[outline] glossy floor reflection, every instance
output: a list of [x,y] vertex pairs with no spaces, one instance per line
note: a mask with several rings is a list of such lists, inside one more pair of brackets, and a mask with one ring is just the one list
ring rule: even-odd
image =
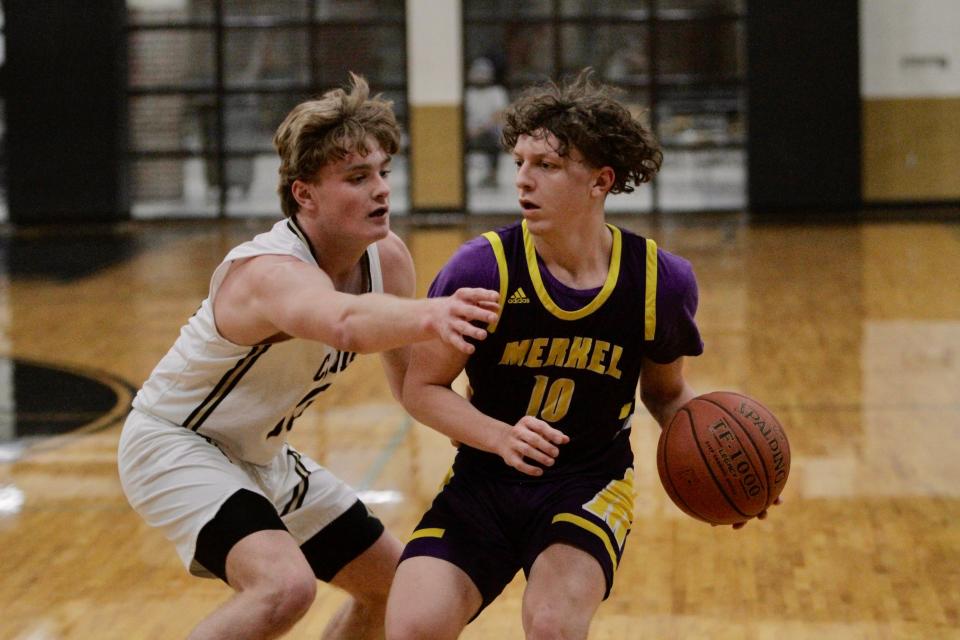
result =
[[[692,260],[701,287],[699,321],[706,343],[705,355],[688,361],[687,373],[696,390],[735,389],[762,399],[780,418],[790,436],[793,464],[782,507],[740,531],[700,524],[678,512],[660,486],[655,463],[657,427],[644,413],[635,418],[633,436],[636,454],[636,518],[611,598],[600,607],[591,639],[837,639],[960,638],[960,293],[955,274],[960,259],[960,226],[944,223],[755,226],[734,215],[699,225],[640,217],[616,221],[656,239],[661,246]],[[182,638],[201,617],[229,595],[224,585],[186,576],[169,544],[128,509],[116,478],[118,424],[93,433],[59,436],[29,443],[22,457],[0,465],[0,638],[16,640]],[[4,277],[0,288],[0,356],[106,371],[138,387],[205,293],[210,272],[225,251],[272,221],[134,229],[153,240],[123,259],[71,280]],[[404,538],[432,499],[453,455],[447,439],[412,421],[390,397],[375,357],[364,357],[298,421],[291,437],[295,444],[362,491],[389,527]],[[486,227],[399,230],[417,262],[420,292],[458,244]],[[523,581],[519,578],[465,632],[464,639],[522,638],[519,621]],[[321,586],[313,609],[288,637],[316,638],[342,598],[335,590]]]

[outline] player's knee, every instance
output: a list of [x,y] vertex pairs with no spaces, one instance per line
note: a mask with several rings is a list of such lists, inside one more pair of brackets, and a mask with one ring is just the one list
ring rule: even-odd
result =
[[354,606],[365,619],[374,620],[384,620],[386,615],[387,604],[389,589],[373,589],[351,594],[354,601]]
[[524,625],[526,640],[563,640],[586,637],[586,632],[589,626],[589,619],[583,621],[575,612],[564,611],[557,607],[548,605],[532,607],[524,612]]
[[408,615],[388,615],[386,623],[386,640],[442,640],[456,637],[456,632],[452,635],[444,630],[443,625],[435,621],[429,620],[424,617],[420,617]]
[[277,580],[272,580],[268,583],[259,585],[253,590],[259,605],[259,609],[268,620],[268,626],[272,628],[285,628],[296,622],[308,611],[316,596],[316,580],[312,574],[300,572],[279,576]]

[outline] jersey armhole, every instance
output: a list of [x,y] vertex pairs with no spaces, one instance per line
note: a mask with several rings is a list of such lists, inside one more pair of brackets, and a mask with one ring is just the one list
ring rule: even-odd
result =
[[658,251],[656,243],[651,239],[646,239],[646,270],[644,316],[644,341],[653,341],[656,333],[656,321],[657,311],[656,307],[658,272]]
[[498,319],[488,325],[487,329],[488,333],[494,333],[498,325],[499,319],[506,303],[508,287],[508,277],[506,261],[504,249],[502,241],[499,235],[495,231],[490,231],[483,234],[490,244],[493,250],[497,263],[499,278],[499,302]]
[[384,293],[382,273],[379,250],[375,242],[367,247],[366,255],[369,281],[369,291],[375,293]]

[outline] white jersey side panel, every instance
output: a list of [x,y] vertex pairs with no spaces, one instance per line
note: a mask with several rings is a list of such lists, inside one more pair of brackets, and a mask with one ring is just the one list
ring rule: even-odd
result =
[[[212,275],[209,294],[195,315],[183,326],[177,341],[155,368],[133,402],[135,408],[213,439],[233,456],[255,464],[266,464],[279,452],[294,421],[336,378],[356,357],[355,353],[343,352],[322,343],[296,339],[254,346],[237,345],[220,336],[215,323],[212,301],[233,260],[267,254],[290,255],[310,264],[317,265],[306,238],[292,220],[281,220],[270,230],[231,250]],[[382,292],[382,277],[376,244],[367,249],[370,291]]]

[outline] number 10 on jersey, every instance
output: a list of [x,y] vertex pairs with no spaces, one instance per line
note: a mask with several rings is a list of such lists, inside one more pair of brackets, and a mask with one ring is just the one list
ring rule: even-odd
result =
[[547,376],[537,375],[527,410],[526,415],[538,417],[548,422],[555,422],[561,420],[568,412],[575,384],[573,380],[568,378],[558,378],[551,381]]

